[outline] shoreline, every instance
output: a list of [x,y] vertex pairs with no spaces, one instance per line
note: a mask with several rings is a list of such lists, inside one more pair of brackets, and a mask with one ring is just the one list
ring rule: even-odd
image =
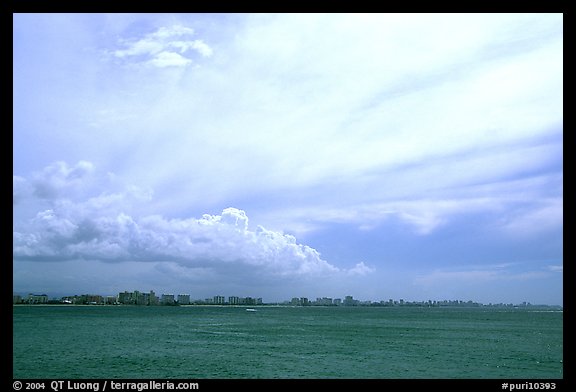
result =
[[119,304],[13,304],[13,307],[95,307],[118,308],[219,308],[257,309],[262,308],[336,308],[344,308],[348,309],[355,308],[367,309],[365,308],[386,309],[462,309],[497,310],[534,311],[563,312],[563,306],[555,305],[508,306],[496,306],[492,305],[472,306],[376,306],[364,305],[356,306],[347,306],[323,305],[303,306],[280,304],[244,305],[220,305],[200,304],[178,305],[141,305]]

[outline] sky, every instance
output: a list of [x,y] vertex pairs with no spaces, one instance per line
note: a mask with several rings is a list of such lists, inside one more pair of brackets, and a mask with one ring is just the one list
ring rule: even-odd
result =
[[315,14],[13,14],[13,292],[54,295],[89,294],[111,295],[134,290],[208,298],[217,295],[262,297],[265,303],[299,297],[353,297],[362,300],[469,300],[487,303],[563,304],[563,14]]

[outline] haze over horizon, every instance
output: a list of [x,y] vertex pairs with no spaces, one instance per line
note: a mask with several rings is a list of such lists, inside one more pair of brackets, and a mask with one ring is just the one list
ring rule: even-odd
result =
[[195,299],[223,295],[263,297],[267,302],[282,301],[296,296],[338,298],[428,300],[458,299],[485,302],[563,305],[563,14],[13,14],[13,292],[114,294],[126,290],[186,293]]

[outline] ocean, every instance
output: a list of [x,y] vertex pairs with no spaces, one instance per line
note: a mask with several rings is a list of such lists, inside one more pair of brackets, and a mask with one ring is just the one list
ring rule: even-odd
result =
[[101,306],[13,306],[13,378],[114,379],[441,379],[563,379],[563,311],[498,308],[336,307],[288,307],[260,306],[255,312],[233,306],[177,306],[173,307]]

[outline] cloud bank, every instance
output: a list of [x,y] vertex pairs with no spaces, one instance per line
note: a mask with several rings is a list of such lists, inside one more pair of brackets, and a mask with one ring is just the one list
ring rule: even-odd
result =
[[41,199],[52,198],[51,208],[40,211],[24,225],[13,232],[13,260],[30,261],[54,261],[91,260],[117,263],[122,262],[171,262],[187,268],[206,268],[223,274],[239,272],[277,277],[287,277],[331,275],[364,275],[374,270],[360,262],[350,270],[341,270],[322,259],[319,251],[297,242],[296,237],[257,226],[253,231],[249,226],[249,219],[245,211],[232,207],[224,209],[220,215],[204,214],[201,218],[169,219],[158,215],[133,216],[123,212],[122,205],[130,203],[129,191],[116,194],[102,194],[84,201],[75,201],[64,198],[62,191],[76,184],[93,171],[93,164],[83,161],[71,167],[62,162],[56,163],[33,175],[31,183],[21,177],[14,177],[16,198],[22,198],[22,189],[28,187],[29,196]]

